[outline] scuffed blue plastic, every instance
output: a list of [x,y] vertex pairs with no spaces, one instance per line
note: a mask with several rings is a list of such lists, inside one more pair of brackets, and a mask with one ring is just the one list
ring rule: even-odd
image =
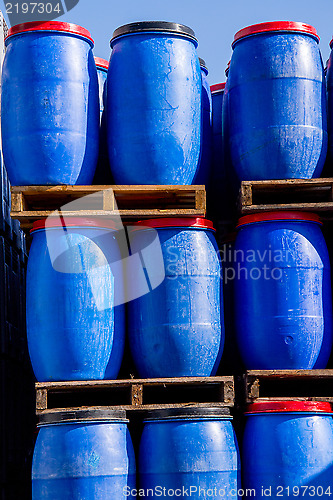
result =
[[319,177],[324,166],[327,150],[327,126],[325,82],[323,66],[317,40],[309,35],[298,33],[264,33],[240,39],[234,46],[228,81],[228,111],[229,143],[233,164],[240,180],[303,178]]
[[236,326],[238,345],[246,369],[309,369],[326,367],[332,347],[332,303],[330,265],[327,247],[319,224],[305,221],[281,221],[258,222],[241,226],[235,244],[236,271],[235,292]]
[[[40,428],[34,452],[32,471],[32,500],[100,500],[125,498],[123,491],[127,486],[132,490],[135,486],[136,480],[135,475],[136,471],[134,451],[130,435],[125,422],[80,422],[49,425]],[[127,498],[135,498],[133,495]]]
[[[117,377],[123,356],[125,338],[124,313],[124,305],[113,307],[115,286],[122,286],[115,282],[108,262],[120,260],[120,251],[113,232],[107,229],[83,227],[81,228],[68,228],[69,234],[60,228],[35,231],[29,255],[27,274],[27,328],[28,344],[33,370],[38,381],[45,381],[113,379]],[[46,232],[50,233],[52,247],[60,254],[59,258],[52,263],[47,245]]]
[[107,117],[109,157],[113,176],[117,184],[154,184],[185,185],[192,184],[196,173],[200,157],[201,123],[201,74],[195,42],[185,37],[168,33],[152,33],[127,34],[114,40],[107,80]]
[[[191,497],[195,500],[203,498],[203,490],[212,490],[216,488],[217,496],[211,495],[211,498],[222,499],[238,499],[237,491],[240,487],[240,460],[236,436],[231,421],[226,419],[192,419],[183,417],[182,419],[158,420],[146,423],[143,432],[140,445],[139,462],[139,487],[145,490],[163,487],[167,490],[187,490],[187,494],[182,494],[181,498]],[[151,498],[158,498],[158,489],[157,494]]]
[[[172,228],[157,228],[161,244],[166,276],[162,284],[145,295],[129,303],[128,313],[129,317],[129,340],[133,359],[141,377],[150,377],[210,376],[216,373],[222,354],[224,342],[224,323],[221,311],[222,293],[220,274],[220,265],[217,253],[217,245],[212,231],[193,228],[176,227]],[[132,249],[148,247],[151,235],[149,230],[140,230],[133,233]],[[135,274],[132,279],[136,279]]]
[[330,498],[329,489],[332,493],[333,455],[333,422],[332,415],[317,413],[267,413],[248,415],[244,434],[242,455],[243,489],[254,489],[256,493],[255,498],[270,498],[275,499],[292,497],[309,499]]
[[26,32],[26,33],[9,37],[6,43],[7,47],[2,74],[2,110],[1,114],[3,155],[7,171],[12,185],[43,185],[74,184],[85,185],[91,184],[97,163],[99,136],[99,114],[97,74],[90,41],[75,35],[63,32],[40,32]]

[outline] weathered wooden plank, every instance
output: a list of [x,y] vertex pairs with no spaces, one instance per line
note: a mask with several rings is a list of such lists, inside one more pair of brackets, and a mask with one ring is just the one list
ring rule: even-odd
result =
[[309,378],[313,379],[324,378],[333,378],[333,369],[322,369],[300,370],[295,370],[289,369],[291,370],[247,370],[247,377],[274,378]]
[[269,211],[283,210],[284,211],[288,210],[301,211],[322,212],[326,211],[333,212],[333,202],[321,202],[319,203],[290,203],[270,204],[266,204],[246,206],[242,206],[241,209],[242,213],[245,214],[258,212]]
[[[99,407],[88,407],[91,408],[101,408],[105,409],[107,408],[122,409],[128,411],[132,411],[137,412],[141,411],[144,412],[152,410],[167,409],[182,408],[193,407],[195,404],[195,407],[206,408],[216,407],[221,408],[229,406],[222,402],[206,403],[198,403],[194,402],[192,403],[182,403],[162,404],[158,404],[136,405],[138,406],[128,405],[107,406]],[[57,408],[57,410],[75,411],[79,407],[67,407],[65,408]],[[53,410],[48,409],[45,409],[37,411],[37,415],[46,414]]]
[[143,385],[141,384],[133,384],[131,387],[131,406],[141,406],[143,403]]

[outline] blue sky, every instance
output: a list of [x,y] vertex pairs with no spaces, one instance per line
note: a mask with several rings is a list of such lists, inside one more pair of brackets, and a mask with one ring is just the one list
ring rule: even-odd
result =
[[58,19],[82,25],[90,31],[95,41],[95,55],[108,59],[110,55],[109,41],[114,30],[120,25],[135,21],[146,20],[163,20],[179,22],[188,25],[195,31],[199,41],[198,54],[206,60],[209,70],[209,84],[225,81],[224,71],[231,54],[231,44],[235,32],[244,27],[256,23],[273,20],[289,20],[306,22],[315,26],[321,39],[320,46],[324,63],[330,54],[329,43],[333,36],[333,0],[155,0],[80,0],[79,4],[71,11]]

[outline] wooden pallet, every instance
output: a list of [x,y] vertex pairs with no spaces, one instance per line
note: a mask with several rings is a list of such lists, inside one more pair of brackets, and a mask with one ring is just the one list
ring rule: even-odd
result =
[[120,217],[129,221],[134,220],[159,217],[206,217],[206,194],[204,186],[154,186],[150,185],[132,186],[72,186],[62,185],[60,186],[19,186],[11,188],[11,216],[21,222],[21,227],[25,229],[31,228],[34,221],[47,217],[57,210],[67,217],[81,215],[79,216],[92,217],[100,216],[107,217]]
[[244,215],[259,212],[277,210],[293,210],[300,211],[319,212],[321,216],[326,219],[333,219],[333,179],[312,179],[308,180],[293,179],[289,180],[248,181],[242,181],[239,196],[239,210]]
[[234,378],[229,376],[211,377],[200,378],[196,377],[153,379],[138,379],[103,381],[85,381],[36,383],[36,408],[37,414],[56,408],[69,409],[84,407],[115,407],[130,410],[146,410],[173,407],[184,407],[193,405],[200,406],[227,406],[232,407],[234,403]]
[[247,371],[243,378],[243,385],[245,393],[245,402],[249,403],[260,400],[270,400],[275,399],[292,400],[296,399],[318,401],[325,401],[333,403],[333,369],[327,369],[325,370],[253,370]]

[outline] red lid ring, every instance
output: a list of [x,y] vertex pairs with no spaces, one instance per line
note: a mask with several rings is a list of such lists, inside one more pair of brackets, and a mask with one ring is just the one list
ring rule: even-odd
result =
[[269,212],[257,213],[241,217],[238,222],[236,229],[244,225],[250,224],[258,222],[281,221],[293,221],[304,221],[317,223],[323,225],[318,215],[313,213],[297,211],[271,211]]
[[72,227],[86,227],[116,230],[120,229],[114,221],[106,218],[97,218],[73,217],[67,217],[62,215],[61,217],[57,216],[51,216],[46,219],[38,220],[33,223],[33,227],[30,231],[31,234],[35,231],[43,229],[61,228]]
[[225,81],[224,83],[220,83],[210,86],[211,94],[219,92],[224,91],[226,83]]
[[244,28],[240,30],[235,34],[234,39],[232,46],[233,47],[235,43],[241,39],[252,35],[265,33],[272,32],[278,32],[282,31],[287,32],[297,32],[310,35],[318,41],[319,43],[320,39],[316,30],[313,26],[301,22],[283,21],[274,21],[252,25]]
[[75,34],[80,36],[88,40],[94,45],[94,41],[91,36],[90,32],[86,29],[78,25],[70,23],[55,21],[34,21],[15,25],[9,29],[8,34],[5,40],[12,36],[29,32],[42,31],[55,31]]
[[289,400],[282,401],[280,400],[273,401],[259,401],[249,404],[247,407],[245,414],[248,415],[260,413],[273,413],[296,412],[311,412],[328,413],[332,413],[332,405],[328,402],[309,401]]
[[101,68],[108,70],[109,66],[109,61],[106,60],[102,58],[98,57],[94,57],[95,62],[96,66],[96,67]]
[[140,226],[146,228],[148,227],[153,228],[173,228],[182,227],[204,229],[215,231],[213,224],[211,221],[204,218],[193,218],[161,218],[144,220],[134,223],[132,227],[135,228],[140,229],[139,225]]

